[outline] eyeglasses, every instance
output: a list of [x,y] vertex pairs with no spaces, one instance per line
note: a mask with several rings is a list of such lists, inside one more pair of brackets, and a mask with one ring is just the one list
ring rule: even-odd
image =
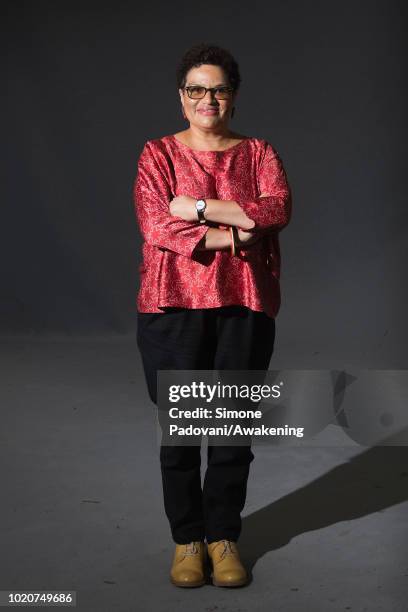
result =
[[229,99],[231,94],[234,90],[232,88],[224,86],[221,87],[207,88],[203,86],[188,86],[184,88],[187,92],[189,97],[193,99],[201,99],[205,97],[207,91],[211,91],[214,95],[216,99],[220,100],[224,100]]

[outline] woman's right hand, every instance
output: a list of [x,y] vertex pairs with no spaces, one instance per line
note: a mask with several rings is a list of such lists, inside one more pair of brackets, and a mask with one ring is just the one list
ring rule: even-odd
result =
[[262,232],[258,232],[246,231],[237,228],[238,241],[235,236],[236,247],[238,248],[242,247],[244,248],[253,244],[259,240],[263,236]]

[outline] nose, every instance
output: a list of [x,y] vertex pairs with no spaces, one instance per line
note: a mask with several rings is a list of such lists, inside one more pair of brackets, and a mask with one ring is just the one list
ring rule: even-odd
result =
[[211,90],[208,90],[205,95],[203,99],[207,101],[207,97],[209,94],[209,101],[211,102],[213,99],[216,100],[215,96],[215,92]]

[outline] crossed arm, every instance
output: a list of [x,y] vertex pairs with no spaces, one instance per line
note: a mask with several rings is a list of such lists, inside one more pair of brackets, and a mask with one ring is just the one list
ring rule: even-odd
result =
[[[139,159],[138,170],[133,192],[136,214],[140,229],[146,242],[160,248],[173,251],[187,257],[192,257],[194,250],[215,250],[228,249],[230,245],[230,234],[227,230],[198,223],[195,205],[196,198],[186,195],[173,196],[166,178],[166,160],[160,151],[153,150],[148,141]],[[207,221],[238,228],[238,236],[243,245],[252,244],[266,232],[281,230],[289,221],[291,210],[291,193],[282,164],[276,153],[268,143],[259,173],[258,182],[262,195],[250,201],[242,199],[230,200],[221,200],[206,198],[207,207],[205,213]]]
[[[206,204],[205,217],[207,221],[213,222],[228,226],[233,226],[238,228],[238,246],[249,246],[261,238],[266,230],[251,231],[255,226],[255,222],[252,218],[248,217],[241,206],[235,201],[218,200],[210,198],[206,198]],[[216,250],[225,249],[230,247],[230,235],[228,230],[210,227],[206,233],[197,245],[195,250]],[[184,195],[174,197],[170,204],[169,210],[171,215],[179,217],[190,222],[196,222],[198,218],[195,205],[196,198]]]

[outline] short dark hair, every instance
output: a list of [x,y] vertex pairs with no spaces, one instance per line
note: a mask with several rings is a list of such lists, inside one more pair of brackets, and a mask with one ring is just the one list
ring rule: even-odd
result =
[[191,68],[198,67],[203,64],[209,64],[219,66],[224,70],[228,78],[230,86],[236,91],[238,91],[241,81],[238,64],[229,51],[214,44],[204,43],[200,43],[193,46],[186,51],[182,57],[176,72],[177,85],[180,90],[185,87],[187,74]]

